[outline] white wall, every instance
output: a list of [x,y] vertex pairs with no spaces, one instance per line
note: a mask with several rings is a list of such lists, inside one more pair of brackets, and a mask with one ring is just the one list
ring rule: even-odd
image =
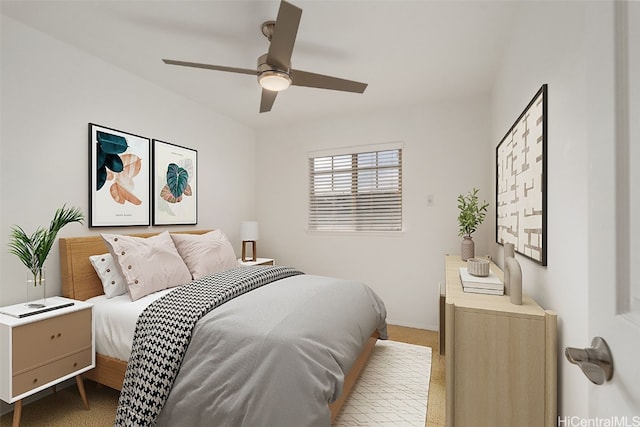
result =
[[[481,197],[490,200],[494,210],[495,146],[542,84],[549,83],[548,267],[543,267],[522,257],[525,290],[546,308],[558,312],[560,347],[588,344],[587,315],[587,280],[584,265],[587,254],[587,110],[586,58],[584,4],[580,2],[522,2],[523,12],[514,28],[509,50],[505,52],[491,97],[439,102],[334,120],[325,120],[261,132],[257,142],[254,131],[2,16],[1,36],[0,225],[0,305],[22,301],[25,270],[5,249],[10,225],[19,224],[29,230],[49,222],[54,210],[63,203],[79,206],[88,214],[87,122],[92,122],[198,149],[199,153],[199,228],[224,228],[237,244],[238,221],[251,218],[260,220],[259,253],[311,273],[357,278],[369,283],[387,302],[390,323],[433,329],[437,328],[437,284],[443,280],[443,253],[459,253],[456,196],[474,186],[481,187]],[[398,140],[405,142],[404,187],[404,233],[397,235],[331,235],[307,233],[307,151]],[[580,371],[566,362],[559,351],[559,406],[561,415],[587,416],[587,387]],[[494,219],[491,212],[475,237],[478,254],[491,253],[501,264],[502,248],[494,243]],[[48,263],[50,295],[59,294],[58,253],[55,247]],[[71,224],[60,235],[84,235],[101,231]],[[434,207],[427,207],[426,195],[434,195]]]
[[[25,297],[25,268],[7,249],[9,230],[15,223],[31,233],[37,226],[47,226],[55,210],[63,204],[80,207],[88,216],[88,126],[89,122],[172,143],[198,150],[198,228],[220,228],[226,231],[239,250],[239,221],[256,210],[254,165],[256,136],[253,130],[45,35],[2,15],[1,28],[1,78],[0,185],[0,305],[22,302]],[[85,235],[107,231],[111,232],[160,231],[159,227],[111,228],[90,229],[85,225],[71,224],[61,231],[60,236]],[[56,244],[47,262],[47,295],[60,295],[59,254]],[[194,228],[183,226],[172,229]]]
[[[260,229],[259,255],[275,258],[277,263],[294,265],[310,274],[330,275],[361,280],[370,285],[384,300],[387,306],[389,323],[436,330],[438,325],[438,284],[444,280],[444,253],[459,254],[457,194],[468,192],[474,186],[481,188],[480,198],[490,199],[490,171],[486,153],[489,142],[488,97],[446,101],[331,120],[325,120],[262,132],[258,142],[258,198]],[[386,235],[376,234],[332,234],[307,232],[308,174],[307,151],[380,143],[404,141],[403,162],[403,212],[404,232]],[[475,235],[477,254],[488,254],[490,234],[488,228],[482,227]],[[427,206],[428,194],[433,195],[433,206]]]
[[[548,266],[544,267],[521,256],[516,256],[522,265],[524,290],[545,308],[555,311],[558,315],[559,341],[558,345],[559,391],[559,411],[561,415],[587,417],[587,384],[581,371],[564,359],[565,346],[587,346],[589,342],[587,327],[587,311],[588,295],[586,265],[588,244],[587,237],[587,168],[586,107],[588,88],[586,83],[585,6],[584,2],[528,2],[524,6],[511,38],[510,48],[504,55],[494,88],[492,101],[493,141],[491,159],[495,172],[495,147],[543,83],[548,83],[548,190],[547,233],[546,238]],[[493,243],[491,249],[493,255],[502,265],[502,247]],[[495,218],[491,218],[491,226],[495,228]]]

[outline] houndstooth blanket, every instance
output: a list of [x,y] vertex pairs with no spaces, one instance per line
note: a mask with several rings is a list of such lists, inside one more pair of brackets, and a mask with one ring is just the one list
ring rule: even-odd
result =
[[157,417],[164,405],[182,363],[183,358],[191,339],[192,330],[199,319],[213,309],[238,296],[272,282],[303,273],[289,267],[273,266],[266,267],[238,268],[207,276],[180,287],[150,305],[140,316],[137,322],[132,350],[119,400],[115,423],[116,426],[153,426]]

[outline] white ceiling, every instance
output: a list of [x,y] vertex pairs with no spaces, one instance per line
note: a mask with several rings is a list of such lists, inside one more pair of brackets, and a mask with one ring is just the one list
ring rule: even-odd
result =
[[490,91],[503,48],[507,45],[516,5],[513,1],[354,0],[328,1],[290,0],[303,11],[292,59],[293,68],[369,83],[364,95],[294,86],[279,94],[271,112],[259,114],[260,89],[254,76],[165,65],[162,58],[254,69],[257,58],[268,50],[268,42],[259,29],[263,21],[276,19],[279,0],[241,1],[160,1],[156,0],[120,1],[55,0],[33,1],[0,0],[2,13],[167,89],[173,91],[255,128],[281,125],[320,118],[416,104],[427,101],[485,94]]

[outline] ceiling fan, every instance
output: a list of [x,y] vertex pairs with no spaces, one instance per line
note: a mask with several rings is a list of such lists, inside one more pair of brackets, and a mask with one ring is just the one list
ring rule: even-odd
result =
[[267,21],[262,24],[262,33],[270,42],[269,51],[257,59],[257,70],[164,59],[163,63],[175,65],[246,74],[256,75],[262,90],[260,109],[260,113],[270,111],[279,91],[285,90],[291,85],[326,89],[358,93],[363,93],[368,84],[359,82],[293,69],[290,62],[302,12],[302,9],[282,0],[278,13],[276,21]]

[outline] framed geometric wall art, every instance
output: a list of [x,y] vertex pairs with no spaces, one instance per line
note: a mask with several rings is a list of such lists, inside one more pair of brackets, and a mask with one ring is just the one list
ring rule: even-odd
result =
[[152,194],[153,204],[153,225],[178,225],[197,224],[197,151],[158,140],[153,140],[153,190]]
[[116,226],[150,226],[150,172],[151,168],[150,139],[140,136],[94,124],[89,122],[89,227]]
[[547,265],[546,254],[547,236],[547,87],[545,83],[539,90],[497,146],[496,153],[496,242],[500,244],[513,243],[517,252],[542,264]]

